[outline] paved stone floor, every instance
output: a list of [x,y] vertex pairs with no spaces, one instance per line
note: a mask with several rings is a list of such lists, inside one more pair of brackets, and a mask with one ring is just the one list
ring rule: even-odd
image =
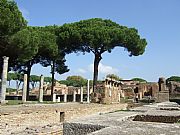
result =
[[98,125],[107,126],[107,127],[95,132],[94,132],[89,135],[180,135],[180,123],[170,124],[166,123],[148,122],[133,121],[132,119],[134,115],[149,114],[153,115],[176,116],[180,116],[180,111],[171,111],[157,110],[156,111],[155,106],[150,105],[152,106],[144,106],[135,108],[129,111],[122,111],[107,113],[98,114],[75,119],[68,122],[77,123],[87,124]]

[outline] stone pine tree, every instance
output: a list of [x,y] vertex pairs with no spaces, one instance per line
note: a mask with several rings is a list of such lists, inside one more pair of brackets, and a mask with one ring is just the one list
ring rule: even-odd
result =
[[[11,66],[11,64],[17,57],[16,58],[17,54],[15,50],[14,50],[11,44],[9,44],[9,37],[11,36],[22,29],[26,27],[27,23],[25,19],[23,18],[22,14],[19,10],[16,4],[13,0],[0,0],[0,64],[1,66],[2,64],[2,57],[4,56],[8,56],[9,58],[9,66]],[[0,72],[1,74],[2,67],[0,66]]]
[[104,20],[100,18],[92,18],[94,19],[82,20],[82,21],[69,24],[65,24],[59,29],[59,33],[58,37],[60,42],[58,43],[61,44],[65,44],[70,48],[85,52],[92,52],[94,55],[94,65],[93,86],[93,91],[96,84],[98,77],[98,66],[100,62],[102,59],[102,53],[107,52],[111,53],[112,49],[116,47],[122,47],[129,52],[130,57],[131,56],[136,56],[141,55],[144,53],[147,43],[145,39],[142,39],[135,28],[129,28],[125,26],[122,26],[110,20]]
[[9,1],[11,0],[1,0],[0,3],[0,43],[1,47],[0,51],[1,50],[7,46],[8,45],[7,42],[9,36],[17,32],[23,28],[26,27],[27,23],[25,19],[23,18],[22,14],[19,10],[16,4],[13,0]]
[[40,29],[44,32],[48,32],[52,34],[53,35],[54,35],[53,41],[49,42],[52,44],[54,44],[54,47],[49,50],[46,51],[46,53],[41,54],[41,59],[40,64],[45,67],[50,66],[51,68],[51,76],[52,74],[51,81],[51,98],[53,101],[54,85],[55,81],[55,77],[54,76],[56,71],[58,74],[62,74],[69,71],[68,67],[65,64],[66,60],[65,59],[66,52],[64,50],[65,45],[64,47],[64,45],[60,46],[58,46],[57,41],[57,35],[56,37],[55,32],[58,27],[59,26],[47,26],[43,28]]
[[27,74],[27,82],[28,80],[27,87],[27,100],[29,96],[29,88],[30,76],[31,70],[33,65],[39,63],[43,65],[44,66],[49,66],[51,65],[53,70],[52,71],[53,75],[52,80],[52,84],[54,81],[54,72],[58,71],[61,74],[68,71],[68,70],[64,63],[65,62],[64,55],[63,53],[63,56],[56,42],[56,37],[55,33],[51,32],[52,29],[48,29],[45,27],[30,27],[30,26],[20,31],[11,37],[11,43],[15,45],[13,46],[18,46],[22,48],[16,50],[16,52],[20,55],[16,61],[16,65],[13,68],[13,70],[25,73]]
[[[27,27],[27,28],[20,31],[15,34],[11,37],[10,42],[16,52],[18,56],[14,64],[13,64],[14,66],[12,67],[14,71],[17,71],[21,73],[26,73],[27,75],[27,100],[29,96],[29,89],[30,75],[31,69],[33,65],[34,64],[35,64],[34,60],[36,57],[39,51],[39,47],[40,41],[39,33],[31,27]],[[17,47],[17,48],[14,47],[18,46]]]

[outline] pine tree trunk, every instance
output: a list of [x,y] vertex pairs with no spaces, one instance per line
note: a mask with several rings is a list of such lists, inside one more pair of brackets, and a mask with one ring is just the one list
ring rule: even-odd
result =
[[54,72],[55,66],[55,61],[53,61],[53,63],[51,67],[52,80],[50,81],[52,82],[51,89],[51,101],[53,101],[53,97],[54,89],[54,76],[55,72],[54,74],[55,70]]
[[93,82],[93,92],[95,92],[97,84],[98,76],[98,68],[100,61],[102,58],[100,54],[95,54],[94,65],[94,69]]
[[32,67],[31,62],[29,62],[27,68],[27,92],[26,99],[29,100],[29,90],[30,92],[29,87],[30,89],[29,85],[30,79],[31,67]]
[[18,88],[19,90],[18,84],[18,80],[16,80],[16,96],[18,93]]

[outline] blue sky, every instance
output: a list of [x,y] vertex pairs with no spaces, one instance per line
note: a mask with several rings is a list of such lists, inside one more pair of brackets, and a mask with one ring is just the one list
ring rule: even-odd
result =
[[[143,55],[135,57],[129,57],[127,52],[122,48],[116,48],[110,53],[104,53],[103,58],[100,64],[99,79],[103,79],[108,73],[113,73],[118,75],[124,79],[130,79],[134,77],[140,77],[150,81],[157,81],[160,76],[167,77],[174,75],[180,76],[180,62],[178,58],[180,58],[180,7],[180,0],[15,0],[17,3],[24,16],[28,21],[28,25],[34,26],[57,25],[61,25],[65,23],[69,23],[91,18],[98,18],[109,19],[125,26],[137,28],[141,36],[147,40],[148,44],[145,52]],[[84,55],[80,53],[78,54],[71,54],[66,56],[67,61],[66,64],[70,68],[69,72],[62,75],[56,74],[56,79],[64,79],[70,75],[80,75],[86,78],[92,79],[92,65],[94,57],[92,53]],[[41,67],[40,65],[33,66],[32,74],[50,76],[50,69]]]

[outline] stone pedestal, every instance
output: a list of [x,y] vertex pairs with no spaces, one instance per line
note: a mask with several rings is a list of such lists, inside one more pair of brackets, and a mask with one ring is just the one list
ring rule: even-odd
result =
[[66,104],[67,100],[67,94],[65,92],[64,97],[64,101]]
[[162,91],[158,93],[158,98],[157,102],[164,102],[169,101],[169,92],[163,91]]
[[166,82],[165,78],[161,77],[161,79],[160,77],[158,82],[159,86],[159,91],[157,95],[157,102],[164,102],[169,101],[169,91],[166,86]]
[[27,88],[27,74],[24,74],[24,82],[23,87],[22,98],[22,102],[26,102]]
[[83,87],[80,88],[80,93],[81,97],[80,99],[82,99],[80,101],[82,104],[83,100]]
[[9,57],[4,56],[3,59],[3,63],[2,78],[1,82],[0,95],[0,103],[2,104],[6,103],[5,99],[6,95],[6,87],[7,77],[8,65],[8,61]]
[[39,102],[43,102],[43,88],[44,78],[41,74],[40,80],[39,93]]

